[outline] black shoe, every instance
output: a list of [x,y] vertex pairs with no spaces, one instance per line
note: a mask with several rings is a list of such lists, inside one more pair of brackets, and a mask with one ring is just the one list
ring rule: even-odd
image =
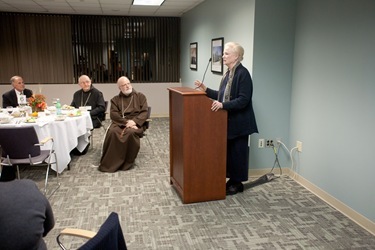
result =
[[241,182],[239,183],[235,183],[229,186],[226,190],[226,195],[233,195],[238,193],[239,192],[243,192],[244,188],[243,184]]
[[235,183],[233,180],[229,179],[226,183],[226,190],[228,190],[228,189],[231,185]]
[[90,147],[90,143],[89,142],[85,149],[81,152],[76,148],[73,149],[70,153],[77,156],[85,155],[88,151]]

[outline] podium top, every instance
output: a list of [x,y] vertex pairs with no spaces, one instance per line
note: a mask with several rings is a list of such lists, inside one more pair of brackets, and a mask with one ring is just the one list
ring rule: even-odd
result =
[[171,87],[167,89],[170,91],[176,92],[182,95],[206,95],[206,93],[200,90],[198,90],[188,87]]

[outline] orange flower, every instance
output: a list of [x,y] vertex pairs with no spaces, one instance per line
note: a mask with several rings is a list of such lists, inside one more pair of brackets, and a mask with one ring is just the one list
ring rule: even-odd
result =
[[29,105],[33,108],[37,107],[38,108],[42,110],[46,109],[47,105],[45,101],[46,99],[44,95],[40,94],[34,94],[36,95],[32,95],[29,99]]

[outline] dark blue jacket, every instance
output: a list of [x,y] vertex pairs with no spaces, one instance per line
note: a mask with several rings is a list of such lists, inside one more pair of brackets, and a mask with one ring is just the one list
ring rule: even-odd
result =
[[[227,135],[228,139],[232,139],[240,136],[249,135],[253,133],[258,133],[258,130],[252,103],[253,87],[252,79],[248,70],[240,63],[236,69],[233,79],[231,88],[230,97],[230,101],[223,102],[223,109],[228,111],[228,128]],[[206,92],[209,98],[217,100],[219,91],[213,90],[207,87]],[[221,100],[218,101],[222,102]]]

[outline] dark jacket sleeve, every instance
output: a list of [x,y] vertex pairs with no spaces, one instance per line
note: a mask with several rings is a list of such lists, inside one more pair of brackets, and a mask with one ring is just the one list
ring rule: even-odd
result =
[[73,99],[70,105],[71,106],[77,108],[79,108],[79,91],[76,91],[73,95]]
[[243,109],[247,107],[252,98],[253,90],[252,80],[251,77],[249,73],[246,69],[242,67],[238,67],[238,68],[234,77],[231,90],[230,96],[230,100],[226,102],[223,103],[223,109],[230,111],[242,110]]
[[15,104],[13,103],[12,103],[10,98],[10,94],[11,93],[7,92],[3,94],[2,97],[2,104],[3,108],[6,108],[8,106],[12,106]]
[[26,94],[26,98],[28,98],[32,96],[33,94],[32,90],[28,89],[25,89],[23,92],[25,96]]
[[91,117],[95,117],[99,116],[105,112],[105,103],[104,98],[102,92],[96,89],[95,88],[95,92],[93,92],[93,97],[94,97],[91,107],[92,105],[92,108],[90,112]]
[[241,65],[237,69],[235,75],[233,79],[231,91],[230,96],[230,101],[224,102],[222,108],[228,111],[228,139],[235,138],[239,136],[249,135],[258,132],[255,116],[252,103],[253,87],[251,76],[247,69]]
[[47,199],[46,202],[46,209],[45,214],[46,218],[44,222],[44,228],[43,237],[44,237],[51,231],[55,224],[55,222],[53,212],[50,204]]
[[[252,79],[250,73],[242,64],[237,67],[232,83],[230,95],[230,100],[223,103],[223,109],[228,111],[228,128],[227,133],[228,139],[232,139],[240,136],[249,135],[258,132],[258,130],[252,104],[253,86]],[[212,99],[217,100],[218,96],[218,91],[207,88],[206,93],[208,97]]]
[[217,100],[219,91],[214,90],[207,87],[206,92],[207,97],[208,97],[214,100]]

